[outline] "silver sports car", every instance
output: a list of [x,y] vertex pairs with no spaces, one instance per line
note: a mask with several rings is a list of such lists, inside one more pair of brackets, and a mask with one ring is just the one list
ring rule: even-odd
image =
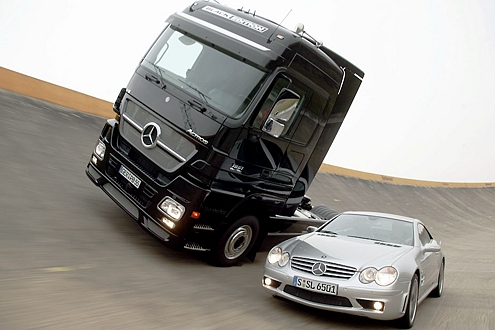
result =
[[433,238],[423,223],[416,219],[391,214],[364,212],[343,212],[319,227],[308,227],[308,233],[285,241],[271,249],[266,259],[262,283],[264,288],[272,294],[309,306],[326,310],[351,314],[382,320],[398,320],[399,327],[410,328],[414,324],[418,304],[429,295],[439,297],[443,290],[445,258],[440,246]]

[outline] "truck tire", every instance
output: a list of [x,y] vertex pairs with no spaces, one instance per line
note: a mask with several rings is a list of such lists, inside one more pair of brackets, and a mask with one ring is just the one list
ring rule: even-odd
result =
[[331,209],[324,205],[317,205],[319,206],[314,206],[310,211],[323,219],[327,220],[331,219],[336,215],[339,213]]
[[234,222],[223,231],[218,241],[211,252],[212,264],[219,267],[227,267],[235,265],[245,257],[255,243],[259,233],[260,228],[259,221],[255,216],[243,216]]

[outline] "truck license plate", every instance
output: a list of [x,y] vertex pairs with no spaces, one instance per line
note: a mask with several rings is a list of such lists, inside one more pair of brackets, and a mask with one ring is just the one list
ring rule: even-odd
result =
[[121,166],[119,170],[119,173],[125,178],[134,186],[138,189],[141,183],[141,180],[127,169],[122,165]]
[[307,279],[301,277],[295,276],[293,280],[293,285],[300,288],[312,291],[317,292],[333,295],[337,295],[338,289],[338,285],[321,282],[313,280]]

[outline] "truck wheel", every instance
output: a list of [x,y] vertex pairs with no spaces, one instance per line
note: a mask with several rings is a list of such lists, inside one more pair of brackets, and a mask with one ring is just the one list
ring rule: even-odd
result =
[[324,219],[328,220],[332,218],[339,213],[331,209],[324,205],[317,205],[319,206],[314,206],[310,211],[323,219]]
[[225,229],[216,245],[212,250],[212,262],[215,266],[226,267],[232,266],[238,263],[249,251],[256,240],[259,233],[259,222],[257,218],[253,216],[243,216]]

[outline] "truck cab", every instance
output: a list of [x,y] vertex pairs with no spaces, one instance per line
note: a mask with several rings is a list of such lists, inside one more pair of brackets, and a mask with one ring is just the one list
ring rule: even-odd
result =
[[303,30],[292,31],[254,14],[206,1],[197,1],[187,8],[170,16],[163,31],[142,59],[127,86],[122,89],[114,105],[115,118],[107,120],[86,170],[88,177],[132,217],[161,240],[175,246],[210,252],[212,263],[219,266],[231,266],[246,256],[253,259],[267,233],[284,229],[287,222],[276,220],[292,216],[302,201],[341,125],[365,74],[351,63],[306,35]]

